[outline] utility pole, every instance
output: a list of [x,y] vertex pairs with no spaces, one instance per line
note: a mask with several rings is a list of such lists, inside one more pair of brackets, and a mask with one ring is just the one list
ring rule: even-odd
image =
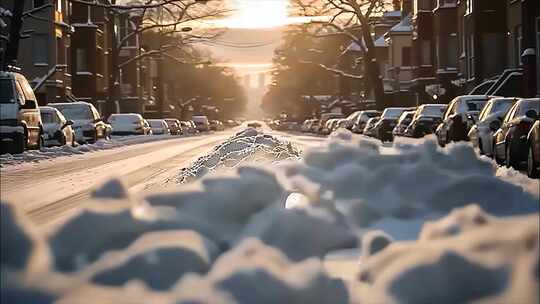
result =
[[[157,95],[158,99],[157,106],[157,112],[158,118],[163,118],[164,110],[164,87],[163,66],[164,56],[162,51],[163,41],[163,32],[160,26],[158,33],[158,47],[159,55],[157,59]],[[162,9],[160,6],[158,9],[158,21],[161,25],[162,21]]]
[[[111,46],[109,51],[110,57],[109,75],[108,88],[108,93],[109,97],[105,109],[105,117],[116,112],[116,106],[119,99],[119,90],[118,67],[118,31],[116,23],[116,13],[114,9],[108,11],[110,12],[109,21],[109,26],[112,31],[112,35]],[[117,0],[112,0],[111,4],[115,5]]]
[[13,10],[10,25],[10,31],[4,59],[4,66],[2,67],[5,71],[6,67],[17,62],[18,51],[19,47],[20,34],[22,27],[23,22],[22,15],[23,17],[24,7],[25,1],[19,0],[14,2]]

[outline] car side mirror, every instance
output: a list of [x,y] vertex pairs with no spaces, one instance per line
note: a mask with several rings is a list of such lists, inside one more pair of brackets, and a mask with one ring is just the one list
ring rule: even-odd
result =
[[61,128],[62,129],[67,128],[65,127],[70,126],[74,124],[75,123],[71,120],[67,120]]
[[494,131],[498,130],[501,126],[502,124],[500,120],[496,119],[497,120],[493,120],[489,125],[489,128],[493,131]]
[[526,117],[533,119],[537,119],[538,117],[538,113],[534,110],[530,109],[532,110],[528,110],[525,114]]

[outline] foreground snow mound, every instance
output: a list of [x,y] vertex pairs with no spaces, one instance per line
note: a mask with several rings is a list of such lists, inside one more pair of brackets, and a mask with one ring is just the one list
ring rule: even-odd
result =
[[208,173],[222,169],[227,169],[234,168],[242,164],[252,163],[263,164],[274,164],[281,161],[293,159],[299,159],[300,152],[293,147],[290,143],[283,142],[272,136],[263,134],[253,128],[248,128],[215,147],[213,151],[197,160],[189,168],[184,168],[177,178],[178,183],[185,183],[201,177]]
[[382,219],[391,218],[408,221],[420,218],[430,214],[442,215],[456,208],[475,203],[488,212],[497,215],[523,214],[537,212],[539,207],[538,198],[524,192],[522,188],[503,181],[495,176],[495,169],[491,163],[478,158],[471,146],[464,144],[451,145],[445,149],[439,149],[432,139],[418,145],[397,145],[389,153],[373,141],[354,136],[335,136],[325,148],[305,151],[303,162],[289,163],[282,166],[285,177],[284,184],[309,197],[312,203],[320,203],[320,196],[330,197],[329,202],[335,204],[335,208],[344,214],[351,225],[358,227],[370,227]]
[[235,175],[210,177],[203,179],[195,190],[191,191],[187,190],[169,193],[151,195],[145,198],[151,204],[155,206],[165,206],[174,207],[183,218],[189,218],[210,225],[213,232],[211,238],[219,243],[233,241],[253,215],[272,205],[279,204],[283,197],[285,192],[273,173],[260,168],[250,167],[239,167]]
[[9,269],[23,272],[24,271],[28,272],[39,271],[49,266],[50,259],[49,250],[44,241],[38,234],[32,224],[26,216],[16,210],[14,206],[1,202],[0,205],[0,264],[2,269]]
[[219,258],[207,276],[203,277],[186,276],[180,283],[177,289],[181,291],[194,286],[212,286],[216,289],[228,292],[239,303],[249,304],[254,303],[310,303],[314,304],[323,303],[348,303],[348,296],[344,284],[340,281],[329,278],[324,271],[321,261],[317,259],[310,259],[297,263],[293,263],[278,250],[266,245],[255,239],[247,239],[239,245]]
[[81,212],[63,226],[48,239],[54,256],[54,264],[57,270],[63,272],[72,272],[82,269],[97,260],[108,251],[124,249],[145,233],[157,231],[182,230],[193,230],[205,232],[209,229],[204,224],[187,219],[179,221],[175,209],[169,208],[155,208],[144,204],[118,210],[99,210],[91,207]]
[[[469,207],[458,211],[436,223],[426,225],[425,229],[440,231],[442,227],[447,227],[450,222],[455,224],[458,232],[448,235],[431,239],[423,239],[417,242],[400,242],[392,244],[376,255],[362,261],[358,277],[360,283],[369,286],[362,295],[360,301],[367,303],[461,303],[480,300],[485,300],[490,303],[538,303],[539,229],[538,214],[525,217],[510,218],[493,221],[486,221],[475,229],[470,229],[471,223],[467,221],[455,221],[459,217],[476,218],[479,213],[477,207]],[[430,231],[423,231],[422,235],[438,235]]]
[[247,239],[254,238],[262,241],[266,244],[279,249],[290,259],[294,261],[300,261],[310,257],[322,257],[331,250],[345,248],[353,248],[357,247],[357,238],[348,228],[348,227],[333,215],[323,210],[313,210],[309,213],[307,210],[295,209],[284,209],[281,207],[271,207],[251,217],[244,230],[240,235],[235,243],[240,243]]
[[123,251],[108,253],[95,263],[84,270],[84,276],[90,277],[95,283],[113,286],[121,286],[134,279],[140,279],[153,289],[164,290],[168,289],[186,273],[198,273],[203,274],[208,271],[218,253],[217,246],[193,231],[166,231],[146,233]]

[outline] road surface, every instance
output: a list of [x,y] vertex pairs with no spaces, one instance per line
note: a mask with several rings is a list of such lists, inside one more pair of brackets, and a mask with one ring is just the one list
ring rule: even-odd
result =
[[[0,200],[13,203],[27,213],[36,224],[54,226],[84,205],[90,195],[92,189],[109,177],[120,177],[126,184],[130,192],[135,193],[153,190],[164,187],[164,181],[178,173],[180,169],[186,167],[198,157],[205,154],[218,144],[238,132],[242,128],[236,128],[225,131],[211,133],[190,137],[182,137],[130,145],[111,149],[41,161],[35,163],[31,162],[13,166],[7,166],[0,168]],[[318,144],[325,138],[315,136],[293,135],[280,132],[274,134],[294,144],[301,149]]]

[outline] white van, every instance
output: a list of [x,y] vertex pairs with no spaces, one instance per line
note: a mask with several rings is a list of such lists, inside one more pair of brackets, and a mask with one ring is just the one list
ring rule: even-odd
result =
[[25,77],[21,74],[13,72],[0,72],[0,148],[1,152],[21,153],[28,148],[40,149],[43,144],[43,127],[37,101],[32,89]]

